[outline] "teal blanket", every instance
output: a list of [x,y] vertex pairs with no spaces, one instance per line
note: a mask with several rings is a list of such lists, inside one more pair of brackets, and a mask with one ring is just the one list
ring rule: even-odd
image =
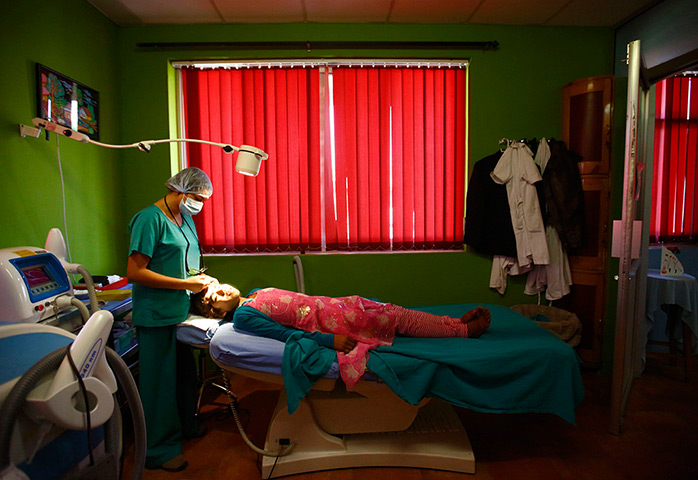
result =
[[[521,413],[528,412],[553,413],[571,423],[575,423],[574,411],[584,397],[578,358],[573,349],[531,320],[508,308],[496,305],[486,305],[492,313],[492,322],[488,331],[478,339],[452,338],[432,339],[397,337],[391,347],[380,347],[370,354],[367,367],[409,404],[417,404],[425,397],[437,397],[459,406],[483,412],[504,413]],[[318,379],[322,378],[336,359],[335,352],[295,333],[287,340],[283,358],[282,368],[290,413],[296,410],[300,401]],[[478,304],[462,304],[418,307],[412,308],[435,314],[458,317]]]

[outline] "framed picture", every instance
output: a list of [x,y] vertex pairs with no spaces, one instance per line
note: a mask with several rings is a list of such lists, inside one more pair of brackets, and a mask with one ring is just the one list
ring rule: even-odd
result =
[[100,135],[99,114],[99,92],[80,83],[45,66],[37,63],[37,83],[38,117],[62,125],[89,136],[93,140],[99,140]]

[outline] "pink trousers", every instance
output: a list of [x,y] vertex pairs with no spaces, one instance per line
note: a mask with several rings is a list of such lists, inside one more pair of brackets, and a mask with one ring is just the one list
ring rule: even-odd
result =
[[426,338],[461,337],[468,337],[468,325],[462,322],[460,318],[453,318],[445,316],[439,316],[419,311],[407,309],[399,306],[392,306],[397,310],[398,314],[396,318],[396,333],[403,336]]

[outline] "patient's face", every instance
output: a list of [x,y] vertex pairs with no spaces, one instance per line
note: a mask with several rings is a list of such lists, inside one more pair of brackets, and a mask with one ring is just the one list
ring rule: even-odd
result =
[[207,288],[202,301],[211,306],[214,314],[218,317],[223,317],[228,312],[237,307],[240,301],[240,293],[237,288],[229,284],[212,283]]

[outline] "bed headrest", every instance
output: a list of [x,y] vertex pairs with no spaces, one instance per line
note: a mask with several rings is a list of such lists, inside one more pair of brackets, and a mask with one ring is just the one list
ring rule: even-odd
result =
[[177,324],[177,339],[184,343],[199,347],[207,347],[219,326],[223,321],[222,319],[213,319],[190,313],[185,321]]

